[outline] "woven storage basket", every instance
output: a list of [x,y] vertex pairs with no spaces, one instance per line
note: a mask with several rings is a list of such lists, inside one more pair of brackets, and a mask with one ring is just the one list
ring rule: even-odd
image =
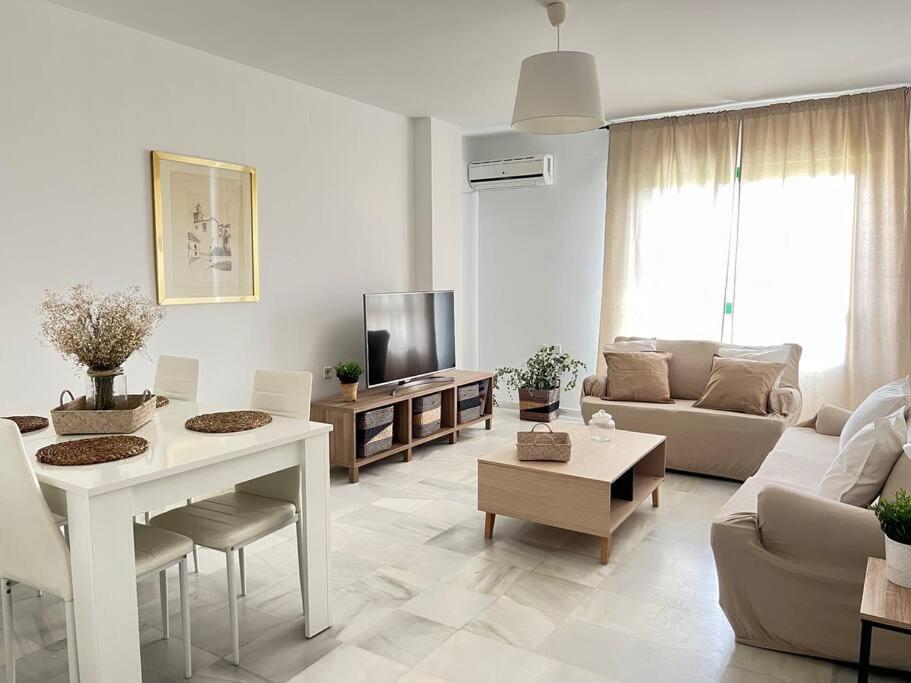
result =
[[487,404],[487,397],[490,390],[490,380],[483,380],[478,383],[479,389],[479,403],[481,410],[481,414],[486,414],[487,410],[486,408]]
[[358,413],[356,419],[356,457],[366,457],[391,448],[393,440],[394,405]]
[[441,393],[438,392],[424,396],[416,397],[412,400],[412,433],[414,437],[419,438],[431,435],[441,429]]
[[560,388],[551,390],[519,389],[520,419],[529,421],[550,422],[558,418],[560,398]]
[[478,383],[474,383],[458,387],[458,423],[462,423],[470,421],[480,417],[481,413],[480,392]]
[[[518,432],[516,439],[518,459],[524,461],[538,460],[566,462],[570,460],[572,443],[568,432],[555,432],[546,424],[534,426],[529,432]],[[547,432],[535,432],[539,426],[546,427]]]
[[55,432],[59,435],[82,434],[121,434],[134,432],[148,422],[154,415],[156,408],[156,401],[148,391],[141,395],[126,395],[127,408],[115,410],[87,410],[85,395],[64,404],[64,395],[69,394],[72,400],[72,393],[65,389],[60,398],[60,406],[51,410],[50,414]]

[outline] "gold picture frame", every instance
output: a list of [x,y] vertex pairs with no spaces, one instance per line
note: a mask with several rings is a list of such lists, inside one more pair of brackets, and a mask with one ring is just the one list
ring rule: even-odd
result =
[[256,302],[260,299],[256,169],[250,166],[158,151],[151,151],[157,300],[162,305],[241,302]]

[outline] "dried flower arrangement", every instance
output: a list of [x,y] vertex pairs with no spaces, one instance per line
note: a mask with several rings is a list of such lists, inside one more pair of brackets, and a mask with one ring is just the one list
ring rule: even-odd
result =
[[73,285],[65,294],[46,289],[40,311],[42,315],[41,334],[65,359],[73,361],[77,366],[84,366],[92,373],[102,373],[93,378],[96,395],[96,409],[113,409],[113,374],[135,352],[143,348],[146,341],[164,317],[165,310],[139,291],[137,286],[122,291],[98,292],[90,282]]

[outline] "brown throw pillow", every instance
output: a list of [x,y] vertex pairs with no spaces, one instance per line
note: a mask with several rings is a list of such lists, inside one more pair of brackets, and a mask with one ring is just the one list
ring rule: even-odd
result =
[[757,415],[767,415],[769,395],[775,381],[785,368],[785,364],[744,359],[722,358],[716,355],[713,359],[712,370],[704,392],[694,406],[704,408],[745,413]]
[[670,353],[651,351],[641,352],[604,352],[607,369],[607,378],[605,396],[605,400],[664,403],[673,403],[670,394],[668,376]]

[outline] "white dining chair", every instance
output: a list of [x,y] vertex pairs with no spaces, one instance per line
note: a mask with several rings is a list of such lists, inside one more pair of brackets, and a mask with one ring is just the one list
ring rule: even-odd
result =
[[153,387],[153,393],[171,399],[197,402],[198,388],[199,362],[197,358],[161,355],[157,364]]
[[[170,399],[197,402],[198,395],[199,359],[179,356],[160,355],[158,361],[153,386],[153,393],[157,396],[163,396]],[[197,548],[194,543],[193,552],[194,572],[199,573],[199,561]],[[150,512],[145,512],[145,521],[148,525],[150,518]],[[192,499],[187,499],[187,504],[192,503]]]
[[[58,596],[64,601],[69,672],[71,681],[78,682],[78,641],[75,629],[69,547],[58,529],[58,522],[45,500],[29,462],[17,426],[9,420],[0,419],[0,452],[4,465],[4,476],[0,478],[0,600],[2,613],[6,683],[16,683],[16,663],[12,595],[13,584],[23,583]],[[192,541],[185,536],[143,525],[134,524],[135,565],[138,578],[154,573],[159,573],[164,639],[169,637],[168,599],[165,570],[177,563],[179,567],[181,609],[184,634],[185,676],[190,679],[192,672],[188,585],[186,559],[192,547]]]
[[[232,636],[232,661],[236,666],[240,662],[237,596],[237,565],[240,565],[240,595],[246,595],[245,546],[292,524],[296,526],[299,574],[303,601],[305,574],[300,492],[300,472],[297,466],[238,484],[232,492],[207,498],[153,517],[151,521],[152,526],[173,531],[191,538],[198,545],[226,553],[226,561],[230,624]],[[308,372],[289,372],[256,370],[250,408],[279,416],[309,420],[312,374]]]

